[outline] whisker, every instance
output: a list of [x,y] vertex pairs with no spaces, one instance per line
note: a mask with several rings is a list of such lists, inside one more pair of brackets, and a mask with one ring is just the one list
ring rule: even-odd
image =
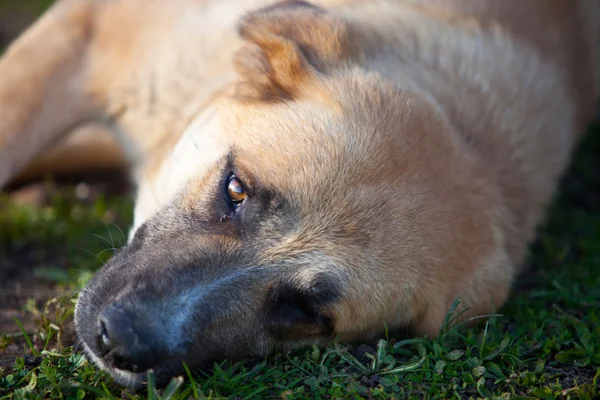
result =
[[96,254],[95,253],[90,251],[86,249],[80,248],[76,249],[87,253],[94,257],[96,257]]
[[100,252],[95,256],[94,261],[95,261],[103,254],[108,251],[113,251],[113,253],[117,250],[113,247],[114,248],[109,248],[105,249]]
[[112,243],[106,238],[100,235],[95,234],[91,233],[84,233],[82,234],[94,237],[101,239],[105,241],[109,244],[114,247],[114,243]]
[[117,228],[120,233],[122,236],[124,241],[128,240],[127,239],[126,236],[120,227],[115,223],[111,221],[105,221],[105,223],[108,223],[112,225],[116,228]]
[[106,221],[103,221],[107,230],[109,234],[110,239],[110,243],[113,248],[115,248],[114,241],[114,237],[113,239],[112,233]]

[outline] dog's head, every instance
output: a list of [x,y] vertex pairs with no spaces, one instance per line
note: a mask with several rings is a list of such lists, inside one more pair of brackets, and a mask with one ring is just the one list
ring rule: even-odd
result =
[[351,339],[372,335],[387,327],[410,326],[418,333],[436,334],[452,301],[459,295],[476,312],[487,310],[492,302],[501,303],[509,283],[497,267],[505,261],[490,192],[484,182],[488,179],[437,107],[409,83],[400,86],[362,68],[356,34],[346,22],[322,10],[296,1],[250,14],[239,25],[245,43],[234,60],[241,79],[212,100],[140,187],[135,232],[130,244],[122,250],[93,278],[80,296],[76,312],[76,327],[90,357],[124,383],[138,385],[145,377],[145,370],[153,368],[161,382],[182,370],[182,361],[191,367],[207,367],[217,360],[263,357],[274,349],[288,349],[312,343],[323,344],[336,336]]

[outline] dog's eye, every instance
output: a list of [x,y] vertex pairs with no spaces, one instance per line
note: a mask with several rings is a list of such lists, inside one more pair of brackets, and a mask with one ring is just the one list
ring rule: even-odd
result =
[[227,194],[231,202],[235,205],[239,205],[248,197],[242,183],[235,175],[231,175],[228,180],[227,185]]

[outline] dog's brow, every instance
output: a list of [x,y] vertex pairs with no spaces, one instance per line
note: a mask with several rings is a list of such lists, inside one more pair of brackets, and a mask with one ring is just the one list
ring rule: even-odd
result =
[[226,164],[229,168],[233,169],[236,164],[235,162],[236,160],[235,148],[227,154],[226,159]]
[[251,172],[243,162],[238,162],[238,151],[235,147],[227,154],[227,160],[226,164],[230,171],[234,172],[237,177],[239,177],[246,186],[246,189],[254,188],[259,185],[260,180],[257,178],[255,174]]

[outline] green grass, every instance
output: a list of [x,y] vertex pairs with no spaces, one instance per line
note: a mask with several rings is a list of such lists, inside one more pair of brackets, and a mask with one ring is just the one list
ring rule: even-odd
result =
[[[451,311],[442,335],[434,340],[419,338],[397,341],[393,332],[373,346],[334,343],[327,350],[314,348],[287,354],[275,354],[264,360],[233,364],[225,362],[208,371],[189,373],[185,383],[175,379],[167,389],[158,391],[152,389],[137,394],[121,390],[110,378],[93,367],[66,342],[63,346],[53,338],[69,329],[75,293],[52,299],[46,309],[29,305],[38,325],[36,330],[23,333],[16,322],[10,335],[0,335],[0,351],[14,341],[22,343],[24,356],[0,371],[0,398],[142,398],[157,399],[278,397],[283,398],[461,398],[568,398],[591,399],[600,397],[600,180],[600,130],[596,129],[581,146],[550,215],[531,251],[527,271],[520,279],[508,304],[500,310],[501,316],[486,319],[479,328],[453,327]],[[58,282],[66,289],[78,289],[124,240],[116,225],[126,226],[131,217],[131,205],[129,199],[100,197],[91,204],[57,195],[51,205],[40,209],[17,206],[6,198],[0,201],[0,252],[16,257],[24,251],[34,251],[43,276]],[[70,265],[66,272],[57,265],[48,265],[48,260]],[[115,223],[103,223],[107,218]]]
[[11,0],[0,0],[0,9],[7,13],[17,12],[22,11],[27,11],[35,14],[39,14],[42,11],[50,6],[55,0],[17,0],[19,1]]

